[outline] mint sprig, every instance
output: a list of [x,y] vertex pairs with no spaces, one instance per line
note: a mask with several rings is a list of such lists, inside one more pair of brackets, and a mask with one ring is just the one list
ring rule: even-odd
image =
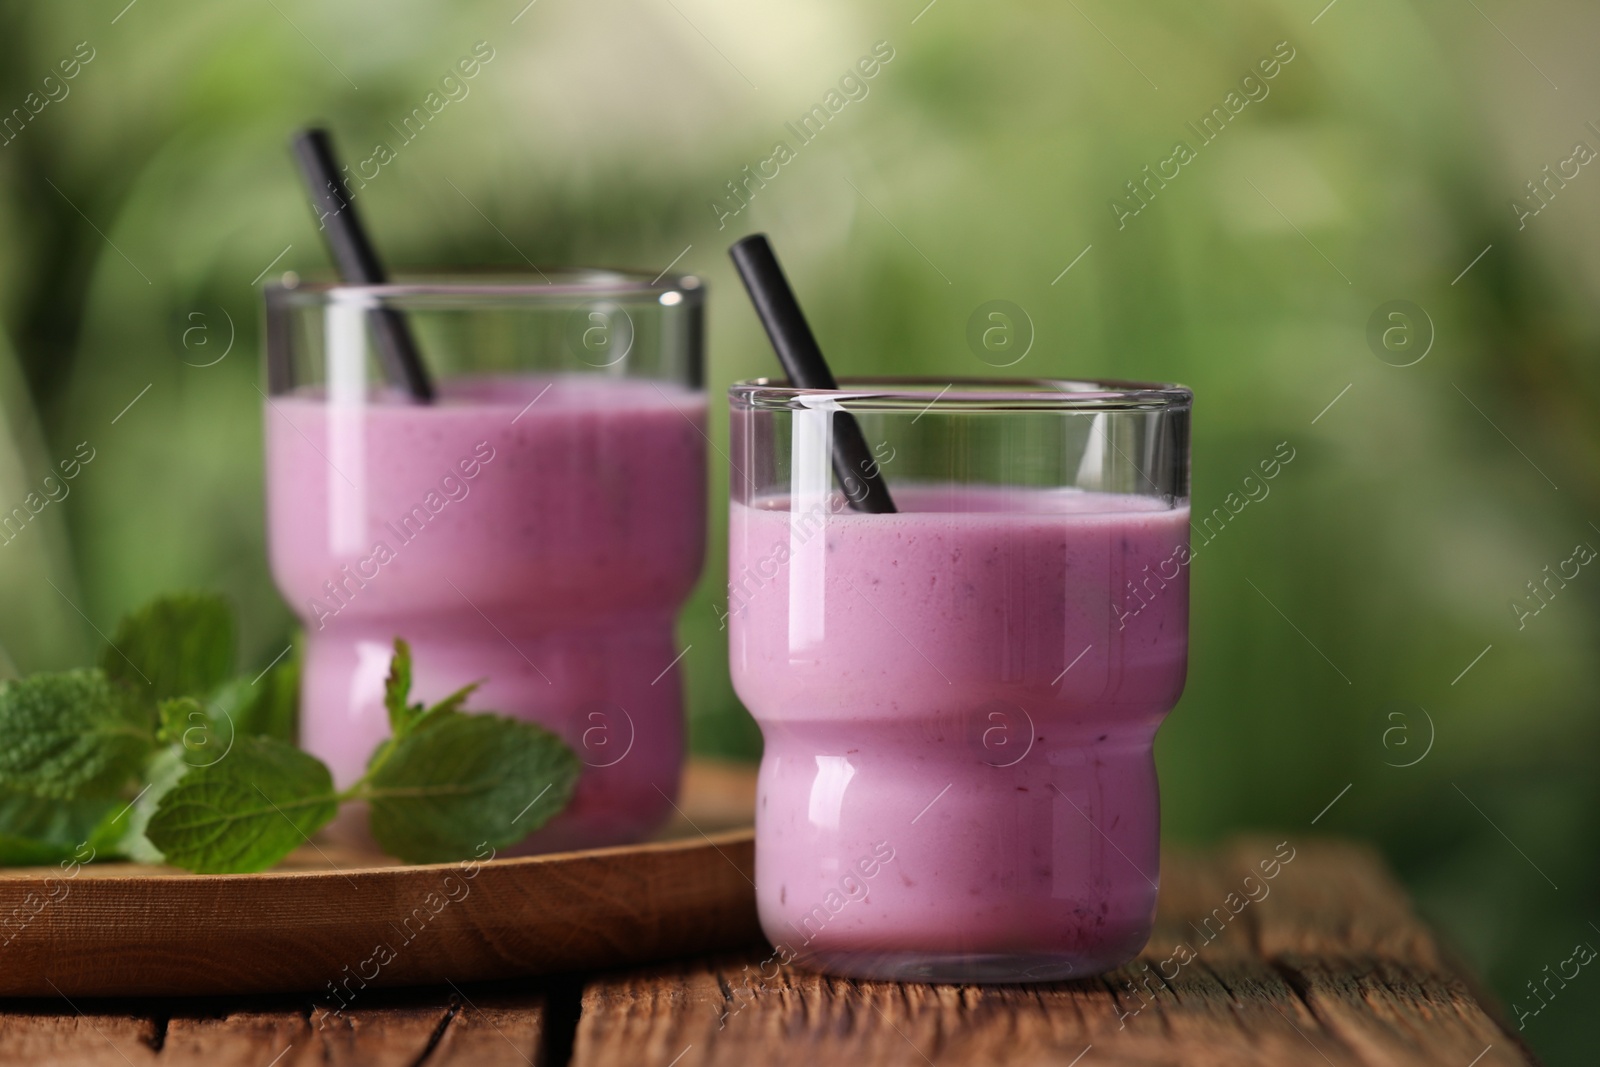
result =
[[516,843],[561,810],[569,800],[581,768],[575,754],[553,734],[533,724],[492,714],[463,714],[459,709],[477,686],[466,686],[428,708],[408,703],[411,668],[409,648],[397,638],[386,697],[394,734],[375,751],[355,794],[369,803],[371,833],[385,852],[410,862],[441,862],[469,856],[484,842],[497,849]]
[[46,863],[65,858],[124,856],[209,873],[262,870],[276,863],[334,818],[343,802],[366,802],[374,839],[390,854],[411,862],[449,861],[478,854],[483,844],[504,849],[547,822],[569,802],[582,766],[559,737],[533,724],[491,713],[464,711],[479,683],[464,686],[432,705],[412,701],[413,664],[409,646],[397,637],[384,695],[392,735],[376,748],[361,779],[339,791],[326,765],[293,745],[300,666],[296,653],[256,677],[234,676],[234,620],[225,602],[214,595],[186,594],[159,599],[122,619],[97,668],[0,682],[0,864]]
[[[542,825],[567,804],[581,768],[576,756],[559,738],[536,725],[488,713],[467,714],[460,710],[477,685],[464,686],[433,705],[410,702],[413,668],[409,645],[397,638],[384,696],[392,735],[374,751],[365,774],[348,788],[336,792],[327,768],[313,757],[282,742],[261,738],[244,741],[215,765],[192,769],[159,800],[144,833],[170,864],[201,872],[260,870],[275,864],[334,817],[340,804],[354,800],[368,803],[372,836],[387,853],[409,862],[445,862],[473,855],[486,842],[496,850],[514,843]],[[182,701],[162,707],[175,726]]]

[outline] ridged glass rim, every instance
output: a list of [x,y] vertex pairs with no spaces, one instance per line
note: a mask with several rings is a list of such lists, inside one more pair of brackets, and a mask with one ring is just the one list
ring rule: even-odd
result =
[[706,285],[697,274],[654,274],[622,269],[577,267],[547,270],[542,275],[494,271],[477,272],[461,269],[409,272],[384,284],[348,284],[335,279],[296,280],[292,285],[277,280],[263,286],[266,301],[279,306],[304,306],[329,303],[341,298],[375,303],[420,298],[514,300],[520,303],[562,303],[577,299],[607,298],[654,301],[669,293],[679,293],[687,303],[703,301]]
[[1193,392],[1184,385],[1099,379],[881,377],[841,379],[839,390],[800,389],[782,378],[762,377],[734,382],[729,388],[730,406],[748,410],[789,411],[834,407],[852,411],[898,412],[909,411],[983,412],[988,411],[1133,411],[1182,410],[1192,406]]

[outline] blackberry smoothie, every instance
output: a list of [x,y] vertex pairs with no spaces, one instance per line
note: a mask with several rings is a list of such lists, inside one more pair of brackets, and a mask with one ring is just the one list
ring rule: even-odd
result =
[[[705,535],[705,394],[669,382],[583,374],[446,378],[437,403],[422,406],[379,391],[333,402],[322,385],[274,395],[265,409],[270,561],[277,585],[306,625],[300,744],[329,765],[340,787],[359,776],[371,751],[388,732],[382,687],[396,635],[410,642],[416,662],[415,698],[432,701],[473,680],[483,682],[467,706],[535,721],[563,737],[586,765],[568,808],[518,848],[529,852],[636,841],[654,831],[672,810],[683,753],[683,708],[673,624],[702,566]],[[347,836],[365,823],[341,822]]]
[[757,890],[762,926],[772,942],[806,965],[854,976],[944,980],[1050,980],[1112,969],[1136,955],[1149,935],[1156,895],[1159,803],[1151,745],[1158,725],[1180,696],[1186,671],[1188,510],[1183,500],[1071,488],[917,483],[891,482],[898,514],[853,512],[837,493],[791,511],[789,495],[771,492],[732,503],[730,526],[730,659],[735,689],[761,725],[765,741],[757,814]]

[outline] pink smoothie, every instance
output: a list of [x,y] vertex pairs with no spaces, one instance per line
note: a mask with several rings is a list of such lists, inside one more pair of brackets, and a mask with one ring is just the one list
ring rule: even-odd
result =
[[1187,665],[1187,509],[1141,497],[1074,491],[896,484],[897,514],[873,515],[820,504],[796,518],[785,497],[732,506],[730,534],[730,658],[735,689],[761,725],[765,740],[757,815],[757,892],[763,928],[779,950],[841,974],[978,981],[1026,974],[1042,980],[1092,973],[1131,960],[1149,936],[1156,894],[1159,804],[1152,752],[1154,731],[1180,695]]
[[[265,411],[270,562],[278,587],[307,625],[300,743],[328,764],[341,787],[357,777],[388,728],[381,695],[395,636],[407,638],[415,655],[415,698],[434,700],[471,681],[484,680],[467,710],[490,710],[538,722],[562,736],[586,765],[569,808],[523,844],[525,851],[617,844],[645,837],[670,813],[683,753],[683,712],[673,623],[701,568],[705,536],[705,395],[663,382],[569,376],[461,379],[443,382],[439,403],[424,407],[381,397],[357,404],[330,404],[323,393],[272,397]],[[530,802],[544,784],[529,782]]]

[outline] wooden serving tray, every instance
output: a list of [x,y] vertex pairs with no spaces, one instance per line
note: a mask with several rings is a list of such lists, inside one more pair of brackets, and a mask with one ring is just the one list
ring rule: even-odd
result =
[[658,841],[649,844],[464,864],[404,866],[382,856],[318,845],[299,850],[273,871],[254,874],[194,875],[168,868],[114,863],[85,865],[69,878],[57,867],[0,870],[0,996],[103,996],[202,995],[304,991],[345,999],[364,988],[466,982],[634,964],[746,945],[759,936],[753,885],[754,773],[740,766],[696,762],[687,767],[679,815]]

